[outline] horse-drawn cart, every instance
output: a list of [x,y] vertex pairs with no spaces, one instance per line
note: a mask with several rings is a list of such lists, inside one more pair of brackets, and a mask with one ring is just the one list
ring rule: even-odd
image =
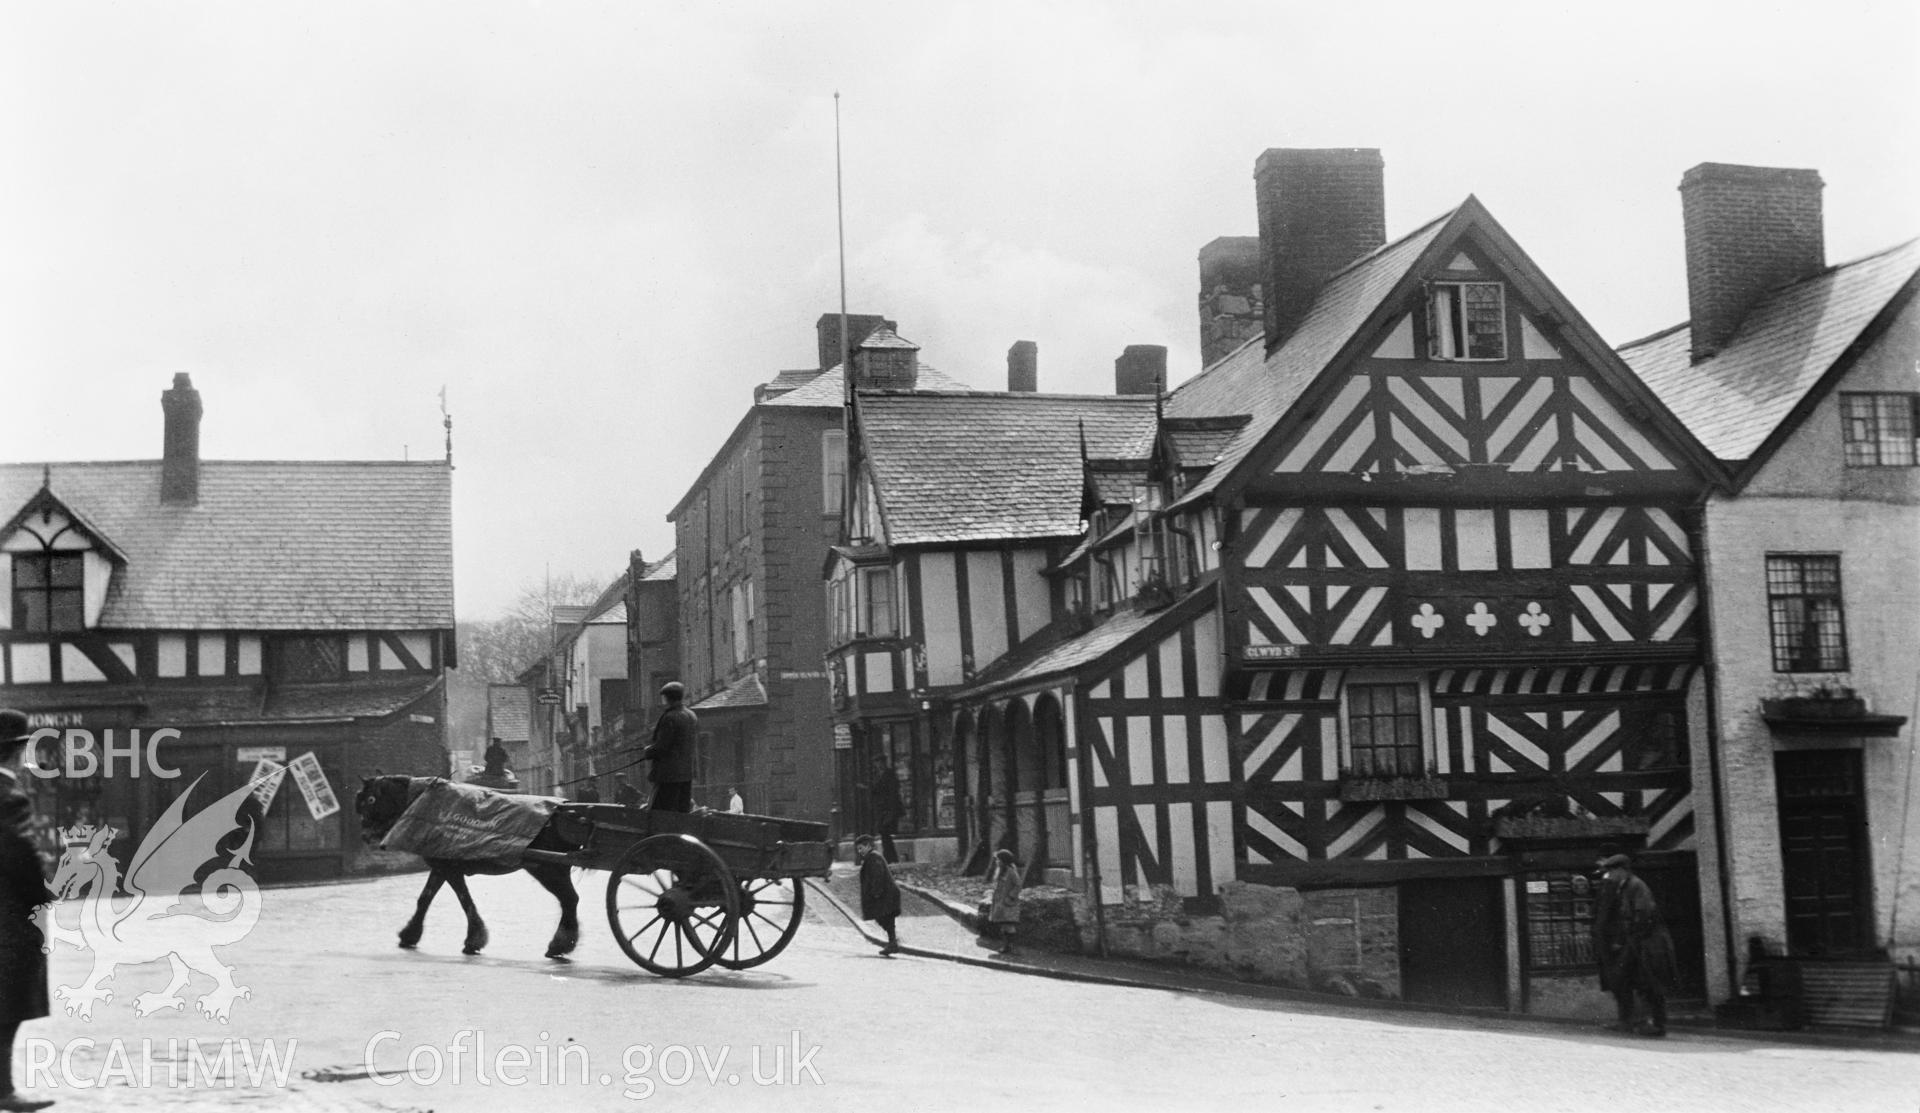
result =
[[609,871],[606,913],[615,938],[628,957],[647,970],[669,977],[688,976],[715,964],[737,971],[764,963],[788,946],[804,913],[806,876],[827,876],[833,856],[824,824],[745,814],[711,812],[677,813],[607,804],[566,803],[555,808],[549,827],[570,850],[526,849],[527,860]]

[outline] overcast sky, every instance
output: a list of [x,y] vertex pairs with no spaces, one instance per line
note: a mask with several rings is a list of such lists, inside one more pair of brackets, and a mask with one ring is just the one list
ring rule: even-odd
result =
[[1214,236],[1253,234],[1252,164],[1268,146],[1370,146],[1384,151],[1389,238],[1476,194],[1608,341],[1617,345],[1685,319],[1678,179],[1702,160],[1816,168],[1824,175],[1828,260],[1841,262],[1920,234],[1915,3],[1882,3],[1076,3],[313,3],[8,4],[0,27],[0,369],[9,429],[0,458],[27,461],[157,457],[161,391],[184,370],[204,395],[203,455],[225,459],[430,457],[442,451],[438,391],[446,385],[455,419],[457,600],[462,619],[494,613],[547,569],[611,578],[635,546],[656,558],[673,546],[666,514],[745,411],[754,383],[815,361],[814,318],[837,308],[832,92],[842,91],[850,310],[891,316],[928,362],[980,388],[1003,389],[1008,345],[1037,341],[1042,389],[1111,392],[1113,359],[1127,343],[1167,344],[1175,383],[1198,371],[1195,251]]

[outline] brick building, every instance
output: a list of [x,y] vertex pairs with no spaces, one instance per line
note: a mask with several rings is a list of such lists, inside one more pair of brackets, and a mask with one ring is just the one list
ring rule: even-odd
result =
[[148,828],[197,778],[188,809],[204,806],[250,779],[261,761],[316,761],[323,790],[311,797],[288,781],[262,816],[252,854],[262,880],[326,877],[351,872],[363,851],[348,800],[361,772],[445,774],[445,670],[454,666],[450,466],[443,462],[311,462],[202,461],[199,456],[200,394],[182,373],[162,396],[165,450],[160,460],[0,465],[0,577],[8,586],[0,601],[0,702],[26,710],[39,726],[87,733],[101,746],[159,737],[158,765],[181,776],[161,779],[145,763],[93,769],[71,752],[82,736],[41,744],[40,764],[66,772],[37,786],[51,850],[56,828],[82,822],[116,827],[115,854],[131,854]]
[[1709,888],[1708,974],[1717,1000],[1755,985],[1754,956],[1793,960],[1817,1021],[1885,1022],[1888,954],[1912,960],[1920,950],[1920,804],[1914,797],[1912,716],[1920,672],[1920,483],[1920,313],[1913,301],[1920,274],[1920,242],[1912,241],[1836,267],[1825,264],[1820,178],[1815,171],[1707,164],[1690,169],[1681,182],[1691,320],[1619,351],[1725,466],[1729,479],[1707,502],[1703,522],[1711,632],[1716,760],[1695,771],[1702,811],[1716,807],[1720,822],[1699,824],[1702,854],[1724,876],[1725,894]]
[[[815,368],[785,371],[755,389],[754,403],[668,517],[675,525],[682,678],[700,722],[700,769],[695,802],[725,807],[728,789],[739,789],[750,812],[829,821],[835,810],[835,748],[823,662],[828,629],[819,574],[829,545],[837,539],[845,484],[845,394],[839,314],[825,314],[817,322],[819,358]],[[848,317],[856,375],[895,386],[965,389],[963,385],[918,362],[917,350],[879,316]]]

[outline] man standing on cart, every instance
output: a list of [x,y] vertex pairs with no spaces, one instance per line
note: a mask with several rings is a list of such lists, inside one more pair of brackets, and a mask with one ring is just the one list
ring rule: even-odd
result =
[[650,761],[649,780],[654,786],[649,806],[654,810],[684,812],[692,811],[697,716],[684,706],[685,688],[680,682],[674,681],[662,686],[661,694],[667,705],[655,724],[649,742],[640,755],[642,759]]

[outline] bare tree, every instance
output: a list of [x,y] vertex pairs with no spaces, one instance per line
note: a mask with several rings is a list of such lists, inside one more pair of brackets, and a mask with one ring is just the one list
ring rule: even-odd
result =
[[588,606],[602,594],[609,581],[564,573],[540,582],[524,583],[513,603],[499,617],[458,623],[456,631],[459,644],[460,672],[477,681],[492,683],[509,683],[547,651],[555,634],[550,623],[553,606]]

